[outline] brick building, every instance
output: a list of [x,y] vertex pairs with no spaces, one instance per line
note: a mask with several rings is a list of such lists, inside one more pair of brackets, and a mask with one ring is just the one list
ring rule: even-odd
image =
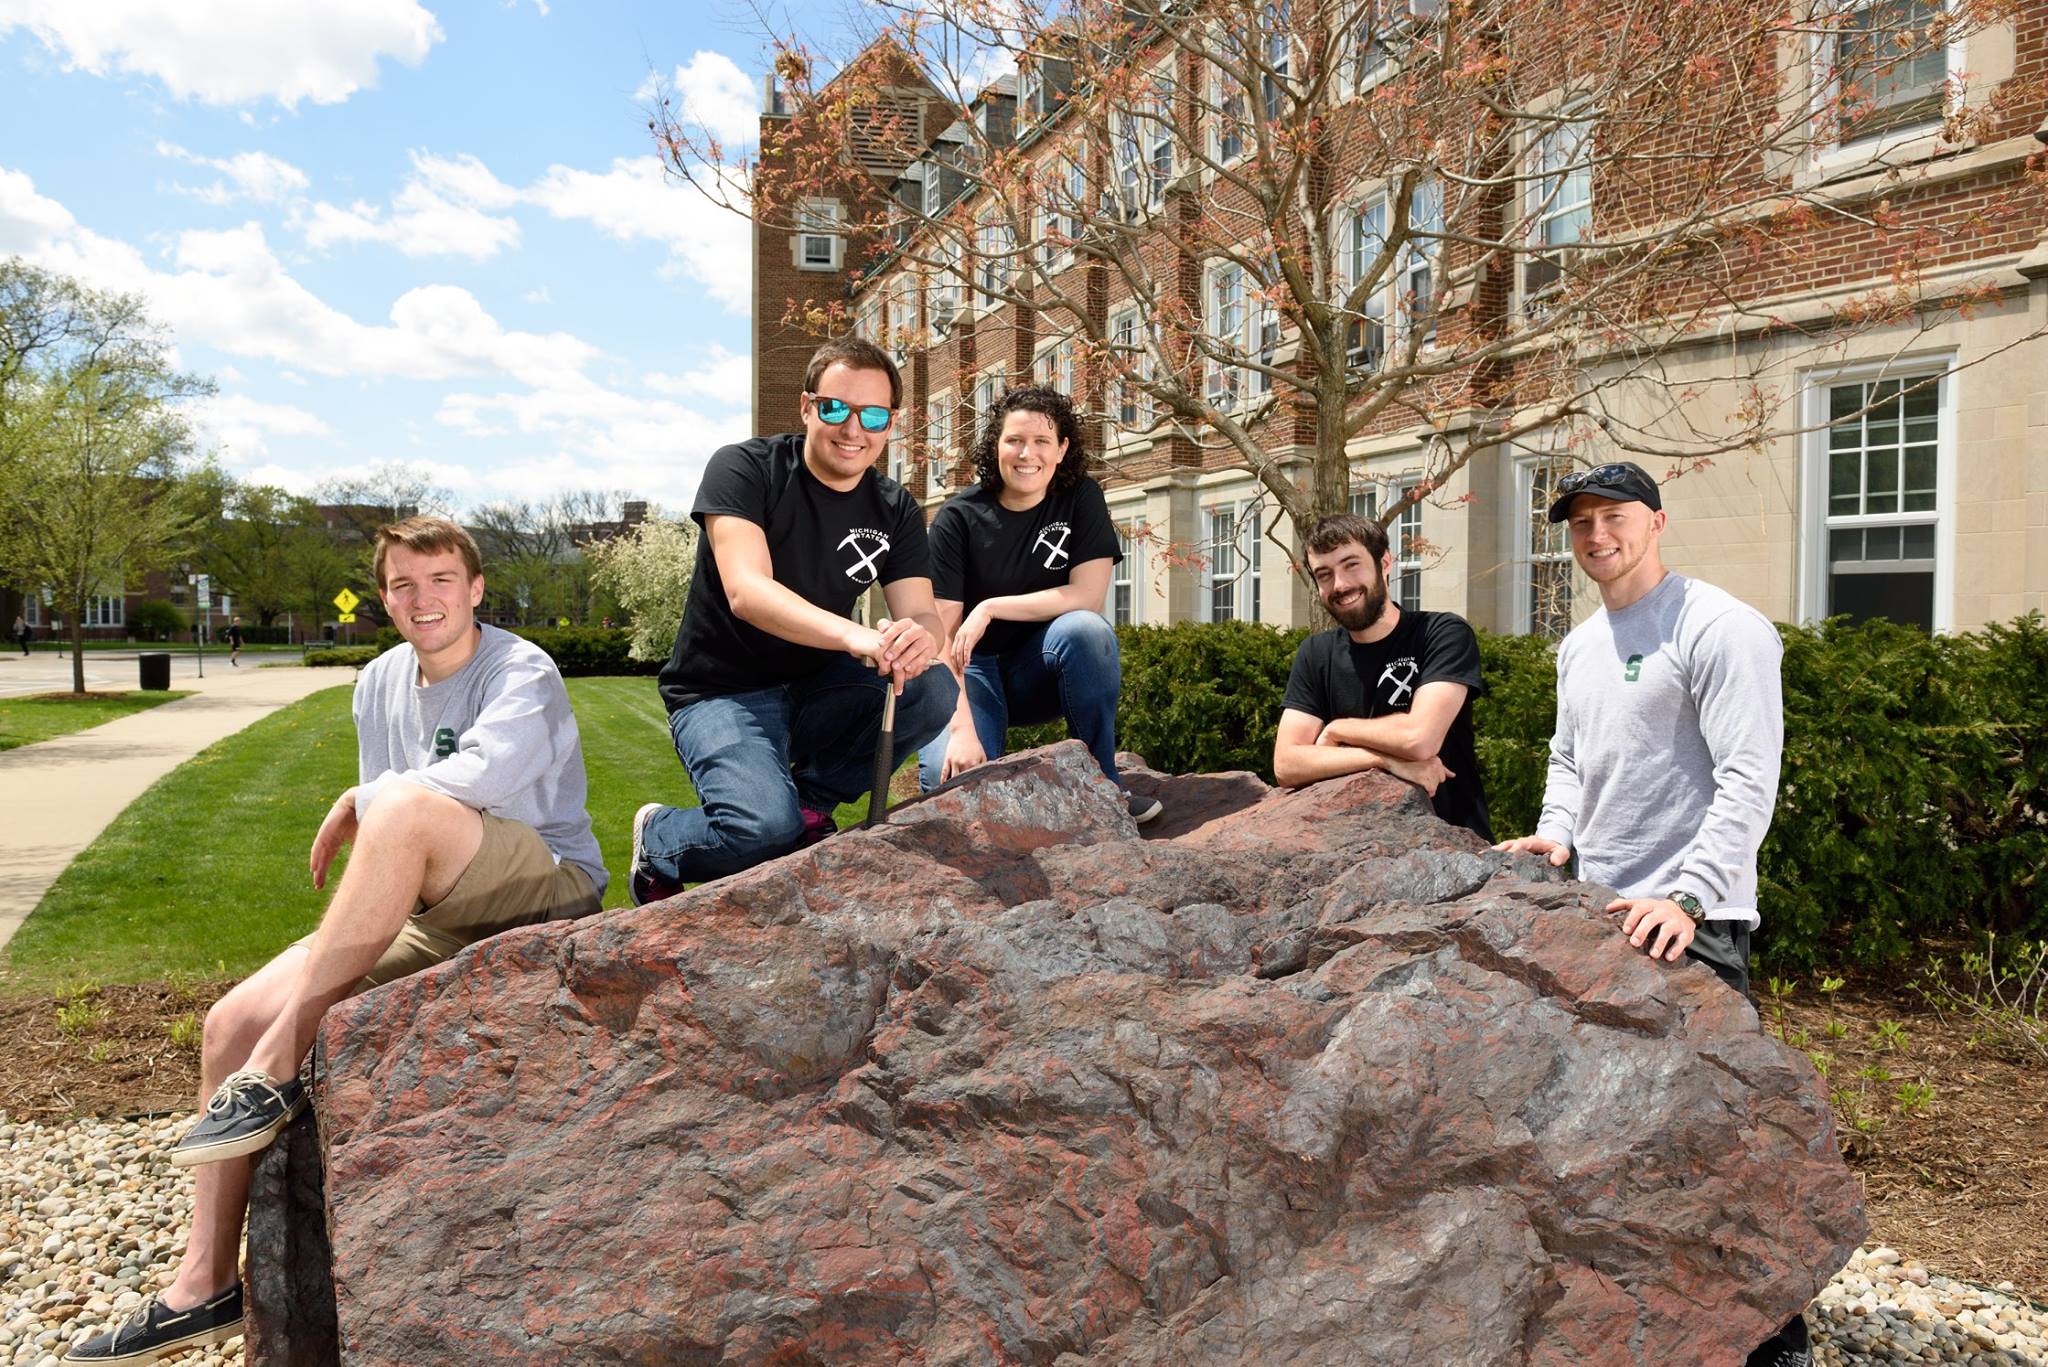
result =
[[[1756,161],[1750,185],[1777,192],[1769,236],[1736,265],[1744,217],[1715,217],[1696,270],[1657,276],[1619,340],[1574,351],[1577,375],[1620,375],[1598,420],[1516,428],[1556,380],[1554,335],[1514,329],[1570,303],[1573,271],[1598,290],[1590,247],[1685,207],[1684,155],[1634,179],[1584,149],[1624,137],[1563,89],[1506,156],[1507,174],[1411,175],[1384,146],[1313,168],[1331,203],[1329,261],[1360,271],[1405,217],[1409,243],[1388,250],[1369,296],[1346,299],[1343,346],[1354,379],[1405,363],[1438,389],[1427,410],[1395,402],[1345,439],[1354,508],[1394,515],[1402,603],[1456,611],[1487,629],[1558,634],[1598,603],[1542,513],[1553,481],[1575,466],[1628,454],[1605,437],[1621,429],[1672,459],[1633,455],[1656,473],[1684,470],[1667,488],[1666,563],[1721,584],[1779,621],[1852,613],[1962,630],[2048,606],[2048,343],[2048,224],[2028,179],[2048,137],[2048,9],[2021,6],[2009,19],[1943,35],[1932,0],[1849,0],[1824,32],[1771,38],[1771,82],[1747,100],[1796,132],[1729,153]],[[1109,608],[1118,621],[1311,620],[1312,597],[1287,564],[1294,532],[1244,458],[1130,378],[1162,359],[1157,308],[1133,303],[1134,277],[1155,283],[1204,334],[1232,339],[1228,355],[1182,349],[1180,383],[1223,421],[1241,419],[1275,469],[1305,477],[1318,439],[1317,414],[1267,397],[1313,381],[1306,317],[1277,304],[1258,260],[1217,248],[1213,228],[1242,190],[1228,171],[1265,145],[1259,103],[1312,84],[1318,128],[1341,127],[1403,71],[1383,27],[1327,48],[1270,4],[1293,34],[1252,41],[1251,77],[1233,92],[1188,44],[1141,25],[1093,69],[1055,37],[962,109],[905,93],[909,132],[861,163],[901,212],[893,233],[841,206],[799,205],[798,232],[757,226],[755,336],[794,356],[816,342],[783,326],[800,298],[892,348],[907,384],[889,469],[933,507],[970,480],[975,413],[1026,376],[1058,385],[1091,413],[1110,509],[1128,538]],[[756,419],[761,431],[793,427],[795,377],[757,345]],[[1695,459],[1749,420],[1761,394],[1778,403],[1770,435],[1750,449]],[[1915,237],[1911,284],[1926,296],[1887,315],[1869,302],[1900,286],[1899,240]],[[1480,430],[1516,430],[1446,473],[1431,452]],[[1406,35],[1445,21],[1436,0],[1409,0],[1399,11]],[[770,88],[764,147],[804,118]],[[1880,42],[1878,20],[1931,40],[1895,59]],[[1637,355],[1646,320],[1674,320],[1647,367]],[[1429,358],[1463,349],[1485,363],[1431,376]],[[1504,61],[1540,67],[1557,55],[1503,40]],[[1127,233],[1096,221],[1121,194]],[[1116,85],[1125,70],[1155,71],[1149,88]],[[1004,183],[978,173],[1011,163],[1030,168]],[[1137,273],[1105,264],[1114,250],[1135,252]],[[1334,80],[1315,82],[1313,61],[1342,63]],[[1845,94],[1820,117],[1816,86]],[[771,367],[791,381],[772,394],[759,379]],[[1003,184],[1038,185],[1023,209]]]

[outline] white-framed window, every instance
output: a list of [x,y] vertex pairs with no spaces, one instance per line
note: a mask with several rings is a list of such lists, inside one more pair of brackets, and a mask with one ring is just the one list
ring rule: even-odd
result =
[[1942,364],[1889,371],[1879,367],[1842,370],[1811,377],[1807,393],[1809,437],[1804,482],[1801,618],[1808,621],[1845,614],[1858,621],[1878,617],[1942,632],[1952,626],[1954,445],[1953,380]]
[[1075,246],[1084,231],[1083,209],[1087,202],[1087,180],[1084,152],[1077,150],[1046,166],[1045,174],[1054,178],[1046,192],[1047,202],[1039,209],[1036,220],[1038,261],[1046,274],[1056,274],[1072,265],[1076,256]]
[[901,486],[906,484],[908,476],[908,463],[906,454],[900,443],[891,441],[887,465],[887,476]]
[[1290,25],[1290,12],[1287,0],[1278,0],[1265,6],[1261,14],[1261,23],[1264,30],[1263,46],[1266,69],[1260,73],[1261,107],[1268,125],[1280,123],[1286,112],[1287,83],[1291,73],[1294,40]]
[[[1394,555],[1394,581],[1390,588],[1390,596],[1405,611],[1419,610],[1421,603],[1421,579],[1423,571],[1424,545],[1422,526],[1422,499],[1417,498],[1403,504],[1394,524],[1389,528],[1389,543]],[[1404,497],[1415,485],[1413,480],[1395,486],[1394,497]]]
[[854,335],[881,346],[884,340],[883,330],[883,300],[880,292],[870,287],[865,298],[856,306],[854,318]]
[[921,172],[921,209],[926,218],[936,218],[943,207],[943,184],[941,168],[937,162],[927,161],[919,164]]
[[1107,617],[1113,625],[1136,625],[1142,622],[1142,600],[1143,562],[1147,538],[1140,520],[1129,520],[1115,523],[1121,558],[1113,567]]
[[1516,578],[1515,626],[1518,631],[1559,641],[1572,626],[1572,577],[1574,568],[1567,522],[1550,523],[1548,513],[1557,482],[1577,468],[1568,456],[1544,453],[1522,458],[1515,463],[1518,492],[1516,511],[1518,527],[1514,543]]
[[797,220],[799,229],[796,239],[796,265],[803,270],[839,270],[843,257],[843,209],[837,199],[807,198],[800,203]]
[[931,324],[934,331],[942,335],[949,331],[961,308],[963,247],[960,239],[950,233],[942,233],[935,242],[933,252],[935,260],[931,270],[930,292]]
[[[1221,69],[1211,66],[1208,85],[1208,148],[1211,159],[1225,167],[1243,158],[1248,148],[1249,103],[1245,88]],[[1222,40],[1227,44],[1238,41],[1233,37]]]
[[1046,111],[1045,91],[1046,87],[1044,70],[1037,61],[1028,60],[1020,64],[1018,75],[1017,117],[1020,127],[1027,127],[1042,117]]
[[117,628],[125,625],[125,596],[117,592],[112,594],[98,594],[89,596],[85,601],[81,615],[82,626],[89,628]]
[[997,402],[1007,391],[1006,368],[1000,363],[978,374],[971,393],[972,419],[977,427],[986,423]]
[[1072,337],[1066,337],[1040,348],[1034,355],[1033,383],[1053,388],[1070,397],[1074,395],[1075,368],[1075,345]]
[[1108,334],[1114,354],[1126,371],[1116,380],[1113,391],[1113,410],[1117,426],[1127,431],[1148,429],[1156,417],[1152,398],[1135,380],[1149,380],[1153,373],[1152,354],[1141,333],[1138,309],[1128,306],[1110,315]]
[[1520,285],[1525,306],[1557,288],[1565,272],[1569,250],[1591,234],[1593,191],[1592,159],[1594,126],[1590,108],[1580,103],[1564,109],[1535,136],[1530,147],[1528,178],[1528,254],[1524,257]]
[[944,391],[927,401],[923,439],[926,465],[934,484],[942,480],[944,471],[957,457],[954,441],[953,419],[959,402],[956,394]]
[[[1206,279],[1204,321],[1209,337],[1226,350],[1268,366],[1273,365],[1279,344],[1280,315],[1272,303],[1254,296],[1259,287],[1239,263],[1226,261],[1211,266]],[[1229,408],[1247,396],[1268,394],[1273,386],[1271,374],[1226,360],[1210,359],[1205,372],[1205,393],[1210,403],[1220,408]]]
[[1148,90],[1134,97],[1130,107],[1119,112],[1114,120],[1113,175],[1117,212],[1126,219],[1134,219],[1160,206],[1177,170],[1174,124],[1174,82],[1169,67],[1154,70]]
[[992,307],[999,302],[997,295],[1008,290],[1014,271],[1015,234],[1007,221],[1000,218],[984,218],[978,226],[976,240],[976,282],[981,307]]
[[1824,123],[1832,125],[1835,144],[1843,146],[1941,122],[1955,88],[1960,44],[1942,44],[1931,39],[1947,20],[1945,0],[1835,0],[1825,30],[1816,40],[1815,57]]
[[884,325],[889,353],[899,368],[907,364],[913,344],[919,333],[918,306],[918,281],[914,272],[901,269],[888,280],[883,289],[883,297],[886,309],[886,321]]
[[1207,510],[1208,534],[1205,543],[1203,603],[1206,621],[1260,621],[1261,547],[1260,543],[1262,500],[1213,506]]
[[25,593],[22,611],[25,623],[32,627],[40,627],[45,624],[44,606],[41,593]]
[[1444,227],[1443,188],[1440,180],[1432,178],[1418,182],[1411,196],[1409,208],[1409,235],[1404,243],[1397,274],[1399,317],[1404,336],[1410,329],[1420,329],[1424,345],[1434,340],[1436,329],[1435,300]]
[[1342,63],[1338,75],[1338,98],[1358,96],[1397,71],[1416,41],[1417,30],[1441,18],[1443,0],[1357,0],[1356,6],[1339,6]]
[[[1384,248],[1388,218],[1388,203],[1383,195],[1377,195],[1357,207],[1349,217],[1343,258],[1347,288],[1365,278]],[[1388,291],[1383,287],[1370,292],[1359,315],[1346,322],[1346,364],[1354,370],[1377,370],[1385,358],[1387,339],[1386,319]]]

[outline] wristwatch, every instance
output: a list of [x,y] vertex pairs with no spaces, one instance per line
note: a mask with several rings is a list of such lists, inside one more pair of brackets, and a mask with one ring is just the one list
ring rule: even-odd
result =
[[1706,911],[1700,900],[1689,892],[1674,892],[1667,895],[1668,899],[1677,905],[1692,921],[1697,926],[1702,924],[1706,918]]

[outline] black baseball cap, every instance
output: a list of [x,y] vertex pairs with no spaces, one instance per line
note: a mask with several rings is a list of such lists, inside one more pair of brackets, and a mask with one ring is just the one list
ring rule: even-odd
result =
[[1631,462],[1614,462],[1571,473],[1558,481],[1555,487],[1555,497],[1548,510],[1548,522],[1557,523],[1566,520],[1571,502],[1580,494],[1590,494],[1616,502],[1638,501],[1654,510],[1661,510],[1661,499],[1656,482],[1639,466]]

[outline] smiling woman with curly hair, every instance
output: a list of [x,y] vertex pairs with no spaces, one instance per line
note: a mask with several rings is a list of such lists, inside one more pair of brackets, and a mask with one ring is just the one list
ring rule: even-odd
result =
[[[934,591],[941,621],[948,633],[947,661],[963,683],[951,725],[920,753],[920,779],[927,790],[1004,752],[1008,727],[1064,718],[1070,734],[1086,744],[1107,777],[1115,783],[1115,717],[1121,678],[1117,637],[1101,613],[1120,546],[1100,486],[1088,476],[1085,440],[1070,398],[1047,386],[1009,390],[986,414],[974,454],[980,482],[952,498],[934,518],[930,533]],[[1141,823],[1159,815],[1157,800],[1125,793],[1128,810]]]

